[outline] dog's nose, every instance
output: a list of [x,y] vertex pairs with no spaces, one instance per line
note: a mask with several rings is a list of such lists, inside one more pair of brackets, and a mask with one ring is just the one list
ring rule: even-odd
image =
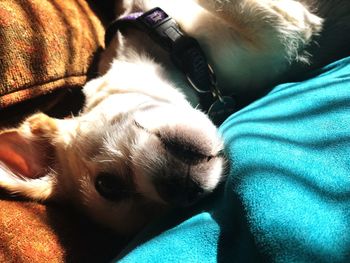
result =
[[179,125],[168,128],[164,128],[157,133],[158,138],[159,138],[167,152],[171,154],[178,159],[185,163],[189,165],[197,164],[197,163],[205,161],[209,161],[213,156],[213,152],[212,141],[205,132],[195,128],[191,127],[183,126]]
[[154,194],[168,204],[179,206],[187,206],[192,204],[205,195],[211,192],[221,180],[223,169],[224,160],[220,153],[223,148],[223,143],[215,127],[205,114],[201,112],[191,109],[179,109],[172,106],[163,106],[141,113],[135,115],[134,125],[144,131],[140,141],[144,150],[132,160],[138,164],[134,167],[140,168],[140,174],[145,175],[139,179],[150,179],[155,191]]
[[218,156],[213,150],[213,142],[204,131],[192,126],[177,125],[171,127],[160,129],[157,135],[167,153],[168,158],[168,173],[158,175],[155,183],[157,191],[163,200],[172,205],[179,206],[187,206],[193,204],[206,194],[206,183],[209,179],[207,174],[212,168],[215,160]]
[[222,142],[218,135],[216,127],[212,123],[205,114],[192,108],[187,108],[183,109],[172,106],[165,106],[163,105],[135,114],[134,124],[150,134],[156,135],[162,143],[165,148],[175,155],[175,156],[187,161],[195,161],[215,155],[222,148]]

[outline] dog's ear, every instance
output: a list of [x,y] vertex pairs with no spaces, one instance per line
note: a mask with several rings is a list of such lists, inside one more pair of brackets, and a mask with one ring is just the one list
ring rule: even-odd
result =
[[17,129],[13,129],[0,132],[0,187],[5,189],[9,192],[19,194],[37,200],[45,200],[52,196],[54,185],[54,173],[50,167],[53,160],[53,147],[50,143],[48,137],[36,131],[32,126],[33,122],[29,120],[25,122]]

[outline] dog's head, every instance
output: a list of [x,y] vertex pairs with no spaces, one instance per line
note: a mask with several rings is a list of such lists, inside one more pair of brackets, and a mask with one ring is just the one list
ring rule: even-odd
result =
[[19,128],[0,132],[0,187],[36,200],[62,200],[72,203],[86,211],[90,216],[121,233],[132,234],[152,218],[171,206],[189,206],[213,190],[222,178],[224,163],[222,154],[223,144],[216,128],[204,113],[191,107],[182,94],[169,82],[163,69],[137,49],[133,49],[119,38],[114,38],[115,46],[111,45],[104,53],[106,57],[113,60],[111,68],[100,77],[87,83],[83,90],[86,96],[86,105],[81,115],[70,119],[60,120],[51,118],[43,114],[37,114],[27,119]]
[[175,104],[150,99],[146,96],[131,92],[127,94],[110,95],[110,102],[101,102],[99,107],[106,107],[110,103],[114,104],[113,114],[102,113],[97,107],[79,117],[63,120],[54,119],[42,114],[35,115],[26,120],[18,129],[7,130],[0,133],[0,186],[10,191],[38,200],[63,200],[73,203],[87,212],[90,216],[121,233],[129,234],[136,231],[152,218],[171,206],[187,206],[192,204],[215,188],[221,179],[224,160],[221,154],[222,144],[215,127],[204,114],[188,106],[184,107]]

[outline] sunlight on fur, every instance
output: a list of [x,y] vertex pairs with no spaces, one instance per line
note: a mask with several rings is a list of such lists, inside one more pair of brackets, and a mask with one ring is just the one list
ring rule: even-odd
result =
[[[154,218],[173,207],[188,207],[212,192],[224,180],[226,161],[223,154],[224,143],[217,129],[207,115],[192,106],[198,105],[197,94],[189,85],[184,75],[171,62],[168,54],[144,33],[138,30],[128,29],[126,33],[117,32],[99,61],[100,75],[86,84],[83,90],[86,97],[86,103],[80,115],[67,119],[54,119],[39,112],[25,121],[16,129],[0,131],[0,186],[12,193],[22,195],[35,200],[65,202],[75,206],[100,223],[122,234],[133,235]],[[315,39],[323,34],[324,19],[316,10],[331,10],[325,0],[314,1],[320,5],[311,7],[311,1],[273,0],[238,0],[234,1],[202,0],[193,1],[131,0],[123,2],[125,14],[138,11],[146,11],[157,6],[162,8],[175,19],[185,32],[198,40],[215,72],[221,92],[228,96],[233,94],[241,99],[260,92],[271,84],[283,78],[292,66],[304,69],[307,64],[315,67],[323,63],[312,56]],[[337,13],[335,6],[329,14]],[[344,0],[342,4],[348,7],[349,3]],[[348,19],[342,22],[349,24]]]

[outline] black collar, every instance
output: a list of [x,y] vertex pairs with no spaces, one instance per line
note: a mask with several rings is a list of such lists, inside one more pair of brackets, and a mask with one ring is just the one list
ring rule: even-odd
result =
[[232,97],[226,96],[222,96],[217,86],[214,71],[207,61],[206,57],[197,40],[184,34],[174,19],[173,19],[161,9],[157,7],[147,12],[138,12],[123,16],[112,22],[107,29],[105,35],[105,46],[108,46],[117,32],[131,26],[141,30],[149,34],[153,40],[169,52],[172,60],[175,65],[184,72],[189,82],[198,95],[200,102],[199,108],[206,112],[215,124],[219,125],[231,114],[235,111],[236,105]]

